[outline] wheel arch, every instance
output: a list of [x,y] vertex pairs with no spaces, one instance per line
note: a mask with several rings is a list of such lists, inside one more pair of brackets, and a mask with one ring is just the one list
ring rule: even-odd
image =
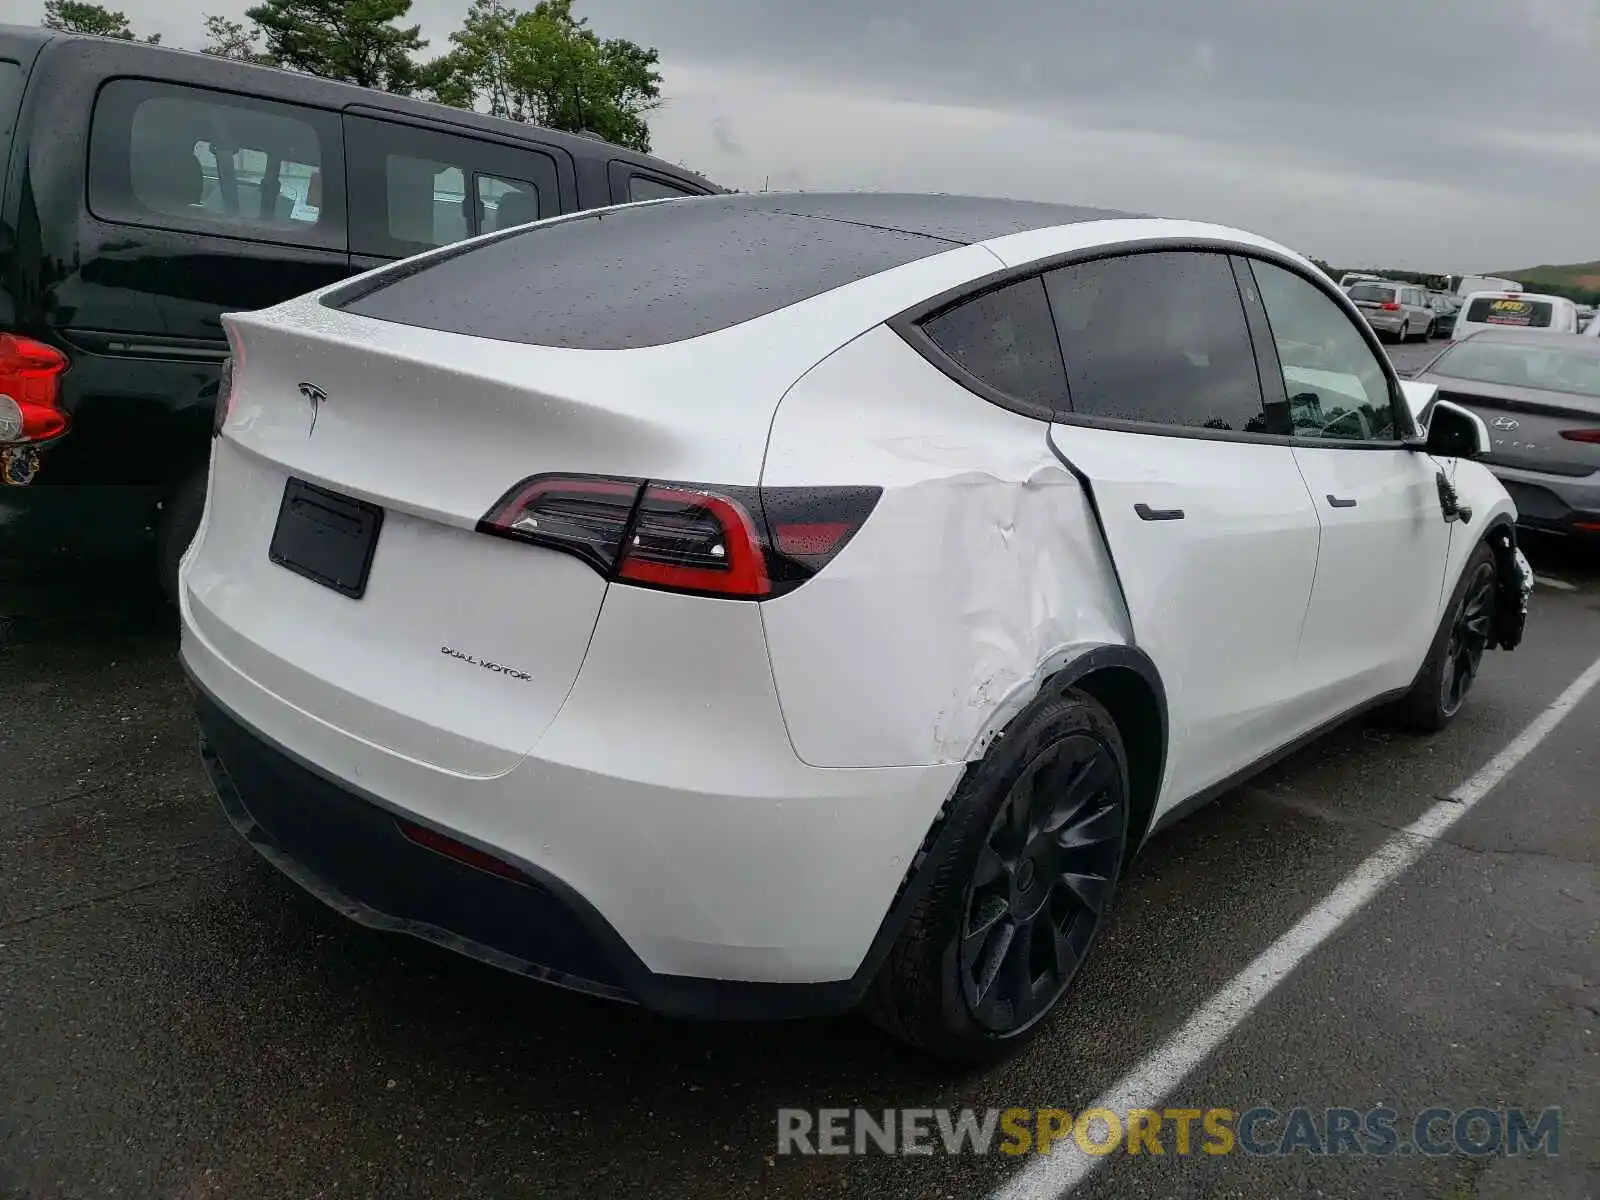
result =
[[1164,777],[1169,737],[1169,720],[1165,687],[1155,663],[1139,647],[1123,645],[1104,645],[1088,650],[1044,678],[1038,695],[1077,690],[1086,693],[1108,710],[1122,737],[1128,760],[1130,805],[1126,862],[1131,862],[1151,826]]

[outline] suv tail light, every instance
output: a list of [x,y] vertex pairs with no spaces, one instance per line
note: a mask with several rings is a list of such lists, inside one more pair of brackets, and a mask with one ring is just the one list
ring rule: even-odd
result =
[[1399,311],[1401,307],[1398,303],[1391,301],[1382,303],[1381,307],[1383,311]]
[[0,333],[0,443],[46,442],[68,431],[69,419],[60,406],[60,377],[69,366],[66,357],[52,346],[16,334]]
[[1573,429],[1560,431],[1560,437],[1568,440],[1593,444],[1600,444],[1600,429]]
[[732,488],[673,482],[576,475],[543,475],[528,478],[509,491],[478,523],[478,531],[574,554],[610,580],[673,591],[735,599],[768,599],[790,592],[822,569],[860,529],[882,492],[876,487]]

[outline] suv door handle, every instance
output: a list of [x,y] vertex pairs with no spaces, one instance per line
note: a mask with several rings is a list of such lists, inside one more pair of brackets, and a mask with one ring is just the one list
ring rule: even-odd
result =
[[1185,519],[1185,512],[1181,509],[1154,509],[1140,501],[1134,505],[1136,513],[1143,521],[1155,521],[1180,520]]
[[1331,494],[1327,494],[1327,500],[1330,506],[1336,508],[1352,508],[1357,506],[1358,502],[1356,499],[1342,499]]

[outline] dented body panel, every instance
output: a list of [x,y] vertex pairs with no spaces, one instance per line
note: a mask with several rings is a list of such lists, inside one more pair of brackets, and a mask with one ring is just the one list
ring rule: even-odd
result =
[[961,762],[981,755],[989,735],[1037,691],[1040,681],[1084,649],[1129,641],[1127,616],[1082,486],[1050,451],[1045,423],[991,406],[937,371],[887,328],[879,327],[838,351],[790,390],[774,421],[762,483],[777,486],[814,482],[868,483],[885,488],[872,520],[821,576],[796,593],[762,606],[780,699],[796,754],[817,766],[883,766]]

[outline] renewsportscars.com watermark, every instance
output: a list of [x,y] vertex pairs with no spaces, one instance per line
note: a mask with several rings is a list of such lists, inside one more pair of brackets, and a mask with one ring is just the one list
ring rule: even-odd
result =
[[1273,1158],[1300,1153],[1311,1155],[1410,1156],[1560,1154],[1561,1109],[1428,1107],[1407,1118],[1391,1108],[1294,1108],[1283,1110],[1262,1106],[1240,1111],[1228,1108],[1091,1109],[1075,1114],[1055,1108],[961,1109],[779,1109],[777,1124],[779,1154],[983,1155],[995,1152],[1012,1156],[1078,1152],[1101,1157],[1123,1149],[1130,1155],[1247,1155]]

